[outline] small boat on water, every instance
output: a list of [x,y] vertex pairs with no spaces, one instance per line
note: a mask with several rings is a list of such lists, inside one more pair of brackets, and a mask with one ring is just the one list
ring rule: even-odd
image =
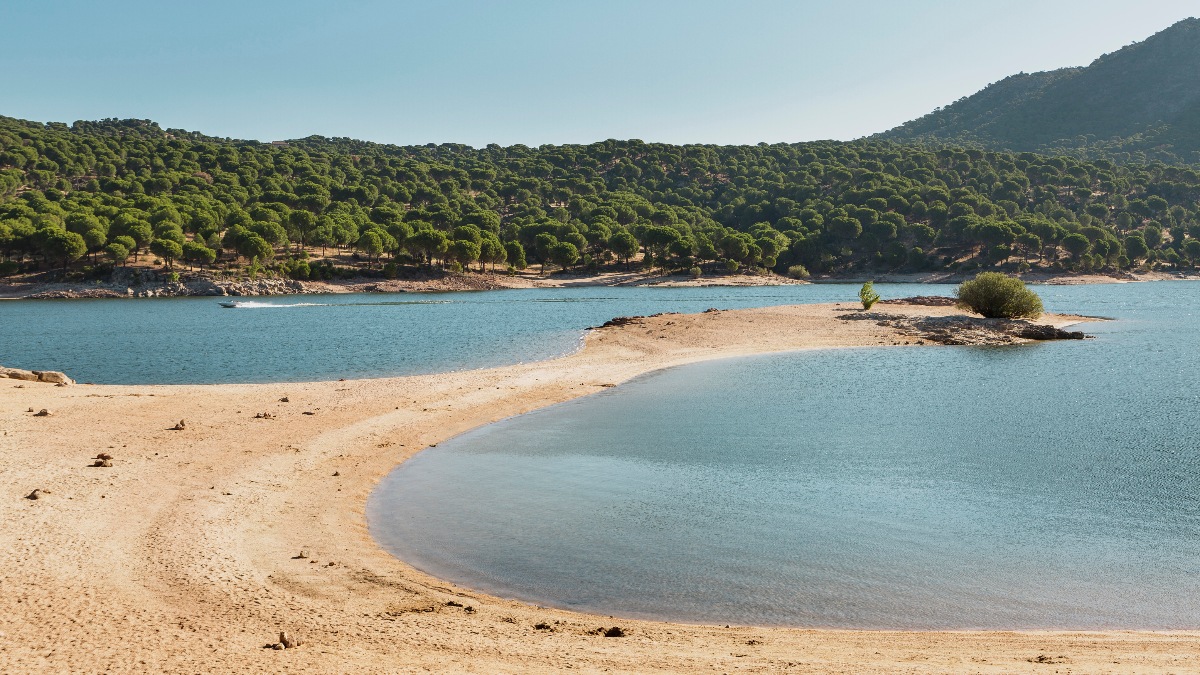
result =
[[239,305],[238,301],[219,301],[219,306],[226,308],[237,308]]

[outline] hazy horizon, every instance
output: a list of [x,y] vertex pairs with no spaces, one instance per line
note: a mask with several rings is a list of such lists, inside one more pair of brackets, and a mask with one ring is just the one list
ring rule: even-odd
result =
[[466,2],[440,3],[437,7],[373,1],[334,11],[313,1],[240,4],[224,1],[198,6],[165,6],[142,1],[99,6],[80,1],[6,3],[0,10],[0,22],[15,27],[2,63],[8,100],[0,114],[43,122],[125,118],[153,119],[165,128],[183,128],[221,137],[267,141],[316,135],[409,145],[432,143],[556,145],[631,138],[668,143],[746,144],[856,138],[891,129],[1013,74],[1084,65],[1195,14],[1195,4],[1176,0],[1133,5],[1113,1],[1038,3],[1027,0],[979,7],[927,0],[903,4],[875,2],[805,3],[765,1],[733,6],[709,0],[589,5],[537,1],[499,5]]

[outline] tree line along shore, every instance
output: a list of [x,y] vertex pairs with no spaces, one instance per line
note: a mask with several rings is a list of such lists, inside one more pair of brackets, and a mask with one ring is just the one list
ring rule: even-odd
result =
[[586,145],[472,148],[453,144],[402,147],[320,136],[274,144],[214,138],[137,119],[45,124],[0,117],[0,276],[6,281],[104,281],[122,267],[150,268],[173,281],[193,270],[221,280],[280,278],[310,281],[458,273],[515,274],[527,268],[585,274],[629,272],[713,275],[747,272],[791,277],[905,274],[968,274],[988,270],[1056,274],[1178,273],[1193,270],[1200,261],[1200,173],[1187,166],[1139,164],[869,140],[745,146],[677,145],[612,140]]

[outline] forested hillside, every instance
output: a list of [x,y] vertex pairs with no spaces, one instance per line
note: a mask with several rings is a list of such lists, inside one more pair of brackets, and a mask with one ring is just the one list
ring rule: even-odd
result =
[[880,135],[887,139],[938,141],[1017,151],[1069,152],[1092,157],[1106,156],[1121,161],[1154,159],[1182,163],[1200,162],[1200,19],[1186,19],[1140,42],[1103,56],[1086,67],[1015,75],[993,84],[975,94]]
[[746,146],[672,145],[612,140],[588,145],[471,148],[457,145],[402,147],[319,137],[274,144],[216,139],[135,120],[46,125],[0,117],[0,270],[6,274],[55,269],[97,275],[135,259],[241,274],[249,270],[310,279],[352,274],[402,275],[415,267],[502,271],[535,262],[581,270],[638,265],[668,270],[768,268],[792,274],[909,270],[1048,267],[1077,270],[1192,265],[1200,258],[1200,176],[1195,169],[1162,164],[1128,165],[1060,157],[921,147],[875,140]]

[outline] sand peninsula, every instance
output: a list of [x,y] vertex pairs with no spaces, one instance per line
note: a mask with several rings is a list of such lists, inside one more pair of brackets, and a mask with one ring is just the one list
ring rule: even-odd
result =
[[[182,386],[65,386],[0,378],[0,451],[5,479],[0,514],[0,672],[366,672],[764,672],[1176,672],[1200,670],[1200,632],[894,632],[703,626],[627,620],[545,609],[487,596],[423,574],[379,549],[368,533],[363,506],[378,480],[420,449],[476,426],[590,393],[657,369],[713,358],[802,349],[932,344],[936,342],[1023,339],[945,318],[958,312],[949,306],[880,303],[867,318],[851,304],[794,306],[639,318],[589,333],[582,351],[546,362],[426,376],[297,384]],[[1081,318],[1046,315],[1040,323],[1061,326]],[[272,649],[283,630],[297,648]],[[620,625],[625,637],[605,637],[596,630]]]

